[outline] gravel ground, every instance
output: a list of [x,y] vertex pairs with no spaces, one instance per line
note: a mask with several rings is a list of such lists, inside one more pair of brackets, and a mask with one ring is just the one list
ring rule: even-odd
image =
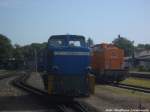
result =
[[[112,93],[108,90],[109,91],[104,90],[100,89],[102,90],[96,88],[96,91],[94,95],[93,95],[89,98],[82,99],[84,100],[83,101],[89,104],[90,104],[100,111],[105,112],[107,108],[108,109],[139,109],[140,105],[142,109],[149,109],[150,111],[150,102],[148,102],[142,99],[139,100],[139,98],[131,97],[133,96],[128,96],[120,94]],[[141,101],[141,106],[140,104]]]
[[[40,74],[38,73],[31,73],[31,74],[28,80],[27,81],[28,84],[32,86],[45,91],[44,86],[44,84]],[[82,102],[80,103],[84,103],[82,104],[86,106],[85,107],[91,112],[100,112],[96,110],[98,109],[95,109],[95,108],[91,106],[87,103],[79,99],[76,99]]]
[[53,108],[47,103],[42,100],[42,97],[38,98],[40,97],[29,95],[24,95],[22,96],[6,96],[0,97],[0,112],[8,112],[6,111],[10,112],[14,111],[15,112],[55,112]]
[[40,74],[35,72],[31,73],[31,74],[27,81],[26,80],[27,84],[28,84],[41,90],[45,91],[44,86],[44,84]]
[[8,71],[6,70],[0,70],[0,76],[7,75],[8,73]]
[[[92,95],[88,98],[82,98],[77,100],[79,100],[86,105],[91,112],[105,112],[107,108],[108,109],[138,109],[140,105],[140,101],[139,98],[135,98],[131,96],[128,96],[120,94],[111,93],[111,92],[106,90],[98,89],[98,86],[96,86],[95,93],[96,94]],[[30,77],[27,82],[29,84],[42,90],[44,90],[44,87],[43,82],[39,73],[32,73]],[[142,100],[141,99],[142,105],[143,107],[143,104],[146,109],[150,109],[150,102],[146,102]]]
[[55,112],[53,107],[47,102],[46,103],[44,99],[41,95],[41,97],[33,95],[30,94],[20,89],[13,86],[12,84],[12,80],[13,80],[17,77],[18,77],[18,75],[16,76],[11,77],[0,80],[0,112]]
[[7,70],[0,70],[0,74],[6,71]]
[[12,80],[13,80],[17,77],[19,76],[16,76],[14,77],[7,78],[0,80],[0,96],[20,96],[28,94],[27,93],[16,88],[10,84]]

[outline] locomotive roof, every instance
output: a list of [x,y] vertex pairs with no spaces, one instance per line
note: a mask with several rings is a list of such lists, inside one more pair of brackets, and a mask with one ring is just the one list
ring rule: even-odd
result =
[[76,35],[54,35],[52,36],[48,39],[53,39],[57,38],[62,39],[66,38],[77,39],[85,39],[85,37],[84,36]]

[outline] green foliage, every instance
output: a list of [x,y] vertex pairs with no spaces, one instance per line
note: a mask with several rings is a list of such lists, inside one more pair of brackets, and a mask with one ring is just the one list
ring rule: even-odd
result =
[[47,43],[41,43],[43,44],[37,43],[32,43],[31,45],[27,45],[22,47],[21,50],[25,60],[33,60],[35,55],[35,49],[37,54],[38,54],[45,48],[46,48]]
[[139,66],[138,69],[138,71],[142,72],[147,70],[143,67],[145,66]]
[[130,71],[143,72],[150,72],[150,68],[148,66],[147,68],[141,65],[136,67],[130,68],[129,72]]
[[0,35],[0,59],[2,60],[6,60],[12,57],[12,51],[13,49],[10,39],[5,36],[1,34]]
[[150,72],[150,68],[148,68],[147,71]]
[[138,44],[136,48],[144,49],[145,47],[145,45],[143,44]]
[[138,78],[134,78],[130,77],[125,80],[120,83],[126,84],[138,86],[142,87],[146,87],[150,88],[150,83],[149,79],[145,80],[147,79]]
[[136,48],[137,49],[141,49],[150,50],[150,44],[138,44]]
[[150,50],[150,44],[145,44],[145,49]]
[[90,47],[94,45],[94,43],[92,39],[92,38],[89,37],[87,40],[87,47]]
[[114,39],[112,42],[113,44],[120,48],[124,50],[125,56],[129,56],[133,55],[134,49],[134,45],[133,44],[134,42],[127,39],[128,38],[120,37],[120,36],[119,34],[118,38]]
[[24,58],[23,51],[21,46],[17,44],[15,44],[14,47],[13,53],[13,57],[18,60],[23,60]]
[[[40,54],[41,50],[42,52],[45,47],[46,47],[47,43],[33,43],[30,45],[21,46],[17,44],[16,43],[13,47],[9,38],[1,34],[0,35],[0,68],[6,69],[11,66],[11,67],[16,68],[21,67],[19,66],[23,66],[24,63],[33,62],[31,61],[35,60],[35,52],[36,50],[36,55]],[[10,65],[11,64],[13,65]]]

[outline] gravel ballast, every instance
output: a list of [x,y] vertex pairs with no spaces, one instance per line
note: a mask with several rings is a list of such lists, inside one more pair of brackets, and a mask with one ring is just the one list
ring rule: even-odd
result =
[[[48,111],[53,112],[55,112],[53,108],[48,104],[50,103],[48,103],[43,100],[45,98],[41,97],[43,96],[39,97],[35,95],[32,95],[29,93],[23,90],[12,85],[12,81],[18,77],[23,74],[23,72],[20,72],[16,73],[16,76],[13,74],[11,77],[2,79],[0,81],[0,112],[50,112]],[[9,73],[11,73],[10,71]]]
[[19,76],[14,76],[12,77],[11,77],[0,80],[0,96],[20,96],[29,94],[27,93],[26,92],[19,89],[13,86],[12,83],[13,80]]
[[[93,106],[98,109],[98,110],[103,112],[107,110],[105,109],[125,109],[129,110],[134,109],[146,109],[150,110],[150,102],[142,98],[143,97],[139,95],[139,97],[130,96],[120,93],[115,93],[109,90],[105,89],[101,89],[97,87],[96,86],[96,90],[94,95],[91,95],[91,97],[83,99],[83,101]],[[112,89],[117,89],[115,88],[114,88]]]
[[39,89],[45,91],[44,86],[43,80],[42,79],[40,73],[34,72],[32,72],[29,77],[27,81],[26,82],[27,84]]
[[[145,109],[150,109],[150,102],[148,101],[143,100],[142,97],[140,100],[140,97],[138,98],[131,96],[126,95],[121,93],[114,93],[111,91],[106,89],[100,88],[98,87],[100,86],[96,86],[95,90],[95,94],[90,96],[91,97],[85,98],[80,98],[79,100],[82,102],[92,110],[93,108],[93,112],[105,112],[107,108],[108,109],[130,109],[128,110],[135,109],[140,109],[138,108]],[[39,89],[44,90],[44,86],[43,81],[39,73],[31,73],[31,75],[27,82],[28,84],[33,86]],[[113,89],[115,89],[114,87]]]

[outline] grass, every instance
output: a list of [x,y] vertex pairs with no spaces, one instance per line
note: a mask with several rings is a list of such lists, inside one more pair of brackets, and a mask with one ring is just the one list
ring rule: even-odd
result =
[[17,71],[15,70],[0,70],[0,76],[3,76],[12,74],[12,75],[17,73]]
[[147,69],[141,66],[137,67],[128,69],[130,70],[128,71],[141,72],[146,72],[150,73],[150,68],[147,68]]
[[141,72],[135,71],[131,71],[129,72],[134,73],[139,72],[137,73],[142,73],[141,76],[142,74],[146,75],[150,75],[150,72]]
[[[98,85],[97,87],[96,85],[96,90],[102,91],[106,91],[105,92],[120,96],[127,96],[137,98],[141,98],[142,100],[150,102],[150,94],[147,94],[145,93],[132,90],[125,89],[121,88],[114,87],[107,85]],[[149,87],[150,89],[150,81],[149,79],[133,78],[129,78],[125,80],[121,82],[121,83],[133,85],[144,87]]]
[[137,78],[130,77],[120,83],[125,84],[134,85],[137,86],[146,87],[150,88],[150,79],[147,79]]
[[108,93],[114,94],[119,96],[123,95],[121,96],[127,96],[136,98],[140,98],[139,97],[144,100],[150,102],[150,94],[148,94],[141,92],[131,90],[119,88],[106,85],[98,85],[98,87],[97,85],[95,89],[99,91],[104,91]]
[[129,68],[129,71],[133,71],[138,72],[140,70],[137,68]]
[[0,73],[2,73],[6,72],[6,70],[0,69]]
[[0,70],[0,75],[6,74],[10,72],[7,70]]

